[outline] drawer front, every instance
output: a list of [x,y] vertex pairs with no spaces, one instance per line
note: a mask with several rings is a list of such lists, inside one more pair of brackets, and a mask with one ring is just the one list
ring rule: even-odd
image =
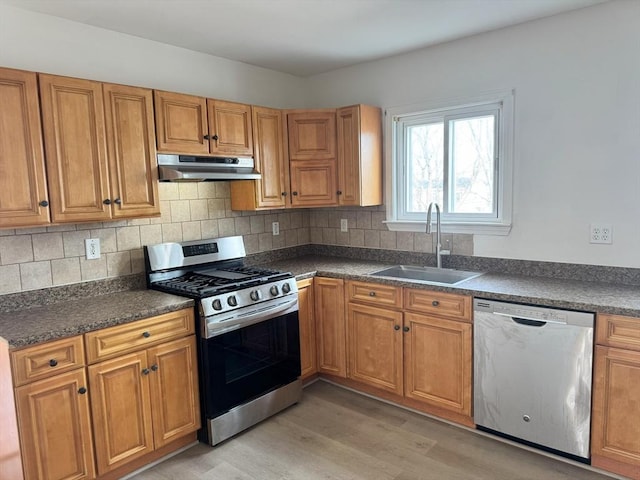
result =
[[463,295],[451,294],[433,291],[408,288],[404,288],[404,301],[405,309],[409,310],[438,316],[442,316],[469,322],[471,321],[471,297]]
[[348,281],[346,294],[347,296],[347,301],[365,303],[369,304],[394,308],[402,308],[402,299],[401,288],[394,287],[375,283],[369,283],[354,281]]
[[85,364],[84,351],[81,335],[67,338],[20,349],[11,352],[12,369],[15,386],[23,385],[32,381],[49,377],[56,374],[72,370]]
[[598,314],[596,324],[596,341],[598,344],[626,349],[640,351],[640,318],[627,317],[623,316],[603,314]]
[[193,309],[189,308],[117,326],[91,332],[85,334],[85,341],[87,353],[87,362],[91,364],[99,361],[170,340],[183,337],[194,333],[194,316]]

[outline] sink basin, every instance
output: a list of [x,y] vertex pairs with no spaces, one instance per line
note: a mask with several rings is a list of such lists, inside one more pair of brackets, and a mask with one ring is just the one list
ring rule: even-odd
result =
[[455,285],[483,274],[482,272],[477,272],[438,268],[432,267],[398,265],[369,274],[373,276],[387,277],[409,281],[414,281],[420,283],[443,285]]

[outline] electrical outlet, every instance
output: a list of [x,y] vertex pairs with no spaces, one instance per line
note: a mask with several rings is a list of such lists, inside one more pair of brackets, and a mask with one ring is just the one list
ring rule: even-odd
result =
[[100,243],[100,239],[85,239],[85,251],[87,260],[95,259],[99,259],[101,255]]
[[280,233],[279,226],[279,222],[275,221],[277,222],[272,222],[272,235],[274,236],[278,236]]
[[612,244],[612,226],[609,224],[590,224],[590,243],[595,244]]
[[346,219],[341,219],[340,222],[340,231],[343,232],[347,232],[348,230],[348,220]]

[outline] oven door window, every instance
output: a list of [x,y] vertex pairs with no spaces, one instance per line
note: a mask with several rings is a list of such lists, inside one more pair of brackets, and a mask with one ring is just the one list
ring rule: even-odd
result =
[[294,380],[300,375],[300,355],[298,311],[284,315],[220,335],[203,341],[203,348],[206,352],[207,373],[204,379],[205,400],[207,405],[207,416],[213,418],[237,406]]

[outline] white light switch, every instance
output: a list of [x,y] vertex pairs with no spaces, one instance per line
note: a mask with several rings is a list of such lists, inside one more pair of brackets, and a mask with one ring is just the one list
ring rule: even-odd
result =
[[100,239],[85,239],[85,245],[86,259],[88,260],[95,259],[99,259],[101,255],[100,244]]

